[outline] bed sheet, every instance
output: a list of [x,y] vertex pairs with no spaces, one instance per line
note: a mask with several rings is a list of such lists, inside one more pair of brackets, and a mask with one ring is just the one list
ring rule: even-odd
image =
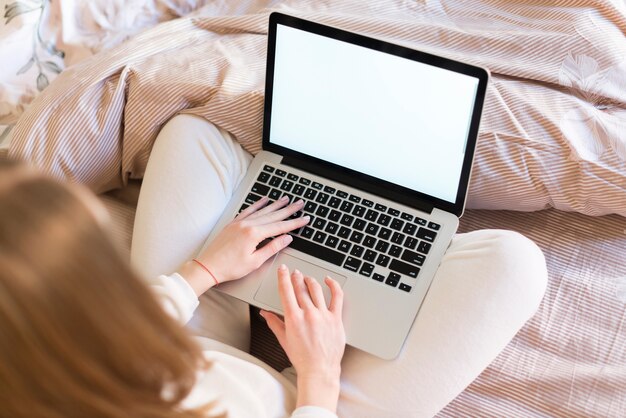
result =
[[255,154],[260,148],[261,137],[267,21],[270,11],[281,11],[487,67],[492,73],[483,116],[468,199],[468,208],[533,211],[551,207],[594,215],[617,213],[626,216],[626,19],[623,4],[604,1],[576,0],[562,8],[557,1],[520,6],[515,3],[484,0],[468,5],[457,1],[409,2],[403,0],[306,2],[283,0],[244,15],[209,15],[205,7],[188,16],[163,23],[65,70],[28,108],[15,127],[8,155],[37,164],[52,175],[85,183],[98,193],[122,186],[130,179],[142,177],[153,141],[161,126],[177,113],[198,114],[232,133],[247,150]]
[[442,412],[441,416],[494,416],[623,417],[626,409],[626,219],[620,216],[593,217],[553,210],[531,213],[469,210],[461,220],[460,231],[488,228],[500,228],[518,231],[535,241],[545,254],[549,273],[549,282],[545,297],[536,314],[485,372],[464,392]]
[[229,2],[205,0],[94,0],[87,1],[73,0],[54,1],[46,0],[0,0],[0,10],[4,11],[0,19],[0,105],[0,151],[10,142],[12,127],[31,102],[66,68],[77,64],[101,51],[117,46],[132,37],[162,22],[189,15],[200,9],[204,15],[212,16],[245,14],[268,5],[268,0],[242,0]]

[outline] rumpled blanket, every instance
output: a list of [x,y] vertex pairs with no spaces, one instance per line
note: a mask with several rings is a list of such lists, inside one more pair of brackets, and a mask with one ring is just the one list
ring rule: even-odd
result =
[[162,125],[178,112],[200,115],[232,133],[248,152],[255,153],[260,149],[268,13],[275,10],[486,67],[492,72],[481,128],[468,201],[469,208],[536,210],[551,207],[594,215],[615,213],[626,216],[626,13],[624,4],[607,0],[593,2],[574,0],[564,7],[555,1],[523,4],[491,1],[465,3],[445,0],[422,2],[398,0],[371,1],[335,0],[312,2],[267,0],[269,7],[250,14],[227,16],[204,16],[200,13],[161,24],[112,49],[106,50],[62,72],[25,112],[16,126],[8,156],[32,162],[57,177],[85,183],[97,193],[121,187],[130,178],[142,178],[153,142]]

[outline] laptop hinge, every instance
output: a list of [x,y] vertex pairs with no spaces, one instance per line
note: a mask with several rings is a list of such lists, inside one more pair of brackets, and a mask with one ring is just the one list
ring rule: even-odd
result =
[[304,159],[288,155],[283,157],[281,163],[289,166],[309,172],[334,181],[339,182],[366,192],[374,194],[395,201],[426,213],[431,214],[435,206],[426,202],[421,199],[383,185],[374,183],[376,180],[368,180],[360,178],[353,174],[329,167],[319,163],[308,161]]

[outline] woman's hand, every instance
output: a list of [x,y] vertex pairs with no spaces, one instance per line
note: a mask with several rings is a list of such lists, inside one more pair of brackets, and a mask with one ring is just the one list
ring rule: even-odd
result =
[[[311,220],[309,216],[286,220],[290,216],[303,208],[303,200],[288,205],[288,199],[284,197],[267,206],[268,197],[264,197],[240,213],[234,220],[223,229],[209,245],[196,259],[206,266],[220,283],[238,279],[257,269],[268,259],[290,244],[293,238],[286,233],[306,225]],[[199,266],[192,262],[188,262],[181,268],[180,273],[190,284],[198,296],[212,286],[214,282],[208,273]],[[256,249],[260,243],[271,237],[276,237],[260,248]]]
[[298,388],[298,397],[297,406],[312,405],[321,406],[335,412],[339,393],[339,381],[341,370],[341,361],[345,348],[345,332],[342,320],[343,292],[339,284],[329,277],[324,278],[331,291],[331,301],[327,309],[321,285],[315,280],[309,277],[304,277],[297,269],[290,275],[286,266],[282,265],[278,271],[279,291],[284,311],[284,321],[274,314],[266,311],[261,312],[283,348],[297,372]]

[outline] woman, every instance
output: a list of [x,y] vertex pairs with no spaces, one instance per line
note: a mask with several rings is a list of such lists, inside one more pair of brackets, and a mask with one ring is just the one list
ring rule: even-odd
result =
[[[137,211],[131,256],[134,269],[152,282],[152,293],[121,260],[106,238],[106,217],[93,197],[81,189],[59,185],[18,166],[0,175],[0,299],[0,396],[2,416],[70,416],[109,417],[208,416],[225,412],[230,416],[301,416],[407,417],[434,415],[456,396],[490,363],[534,312],[543,296],[546,280],[545,262],[538,248],[520,235],[502,231],[481,231],[455,236],[398,359],[387,362],[347,346],[341,321],[342,291],[331,278],[325,281],[333,296],[328,309],[322,302],[318,283],[282,268],[277,271],[285,314],[284,321],[270,313],[262,313],[295,367],[279,374],[245,353],[249,343],[248,306],[208,289],[218,282],[239,279],[289,243],[285,233],[306,224],[306,219],[284,220],[299,209],[298,204],[257,202],[233,221],[204,251],[198,253],[229,197],[245,173],[250,158],[228,134],[196,116],[176,116],[160,131],[148,164]],[[172,318],[189,323],[204,351],[183,333]],[[272,235],[278,237],[257,251],[256,245]]]
[[[230,404],[231,416],[256,416],[260,411],[272,416],[284,415],[294,409],[293,396],[265,373],[252,369],[243,384],[227,383],[233,374],[212,366],[211,355],[205,356],[177,323],[166,315],[146,286],[130,269],[113,247],[106,235],[106,212],[88,192],[77,187],[64,186],[22,166],[2,163],[0,169],[0,356],[0,416],[12,417],[208,417],[207,410],[220,410],[220,400]],[[333,307],[313,306],[306,310],[308,317],[315,316],[316,327],[307,327],[298,307],[302,292],[294,293],[287,269],[282,269],[279,274],[286,306],[292,306],[290,320],[285,324],[273,316],[280,337],[301,374],[297,405],[320,405],[334,411],[337,395],[330,390],[339,376],[339,366],[345,342],[341,320],[341,288],[329,278],[333,296]],[[269,217],[284,218],[299,209],[298,204],[285,207],[285,202],[278,202],[259,211],[264,201],[251,207],[219,236],[217,251],[210,250],[198,258],[213,268],[223,282],[235,279],[233,272],[245,273],[283,246],[283,235],[231,270],[224,270],[214,257],[240,256],[251,241],[245,238],[270,227],[259,239],[304,225],[306,220],[265,223]],[[185,297],[177,297],[177,292],[195,288],[200,295],[213,285],[196,263],[181,268],[191,286],[181,287],[182,277],[163,277],[154,289],[168,299],[162,301],[173,316],[185,314]],[[284,401],[261,408],[231,398],[239,392],[255,388],[255,384],[265,387],[258,392],[276,399],[289,395]],[[293,416],[324,416],[325,410],[301,408]],[[213,392],[213,382],[223,382],[232,392],[221,397]],[[296,272],[292,276],[297,287],[304,284],[302,276]],[[318,282],[306,280],[314,294],[320,291]],[[235,360],[228,359],[224,362],[233,370],[241,369]],[[298,327],[297,339],[292,340],[294,326]],[[328,382],[324,391],[315,390]]]

